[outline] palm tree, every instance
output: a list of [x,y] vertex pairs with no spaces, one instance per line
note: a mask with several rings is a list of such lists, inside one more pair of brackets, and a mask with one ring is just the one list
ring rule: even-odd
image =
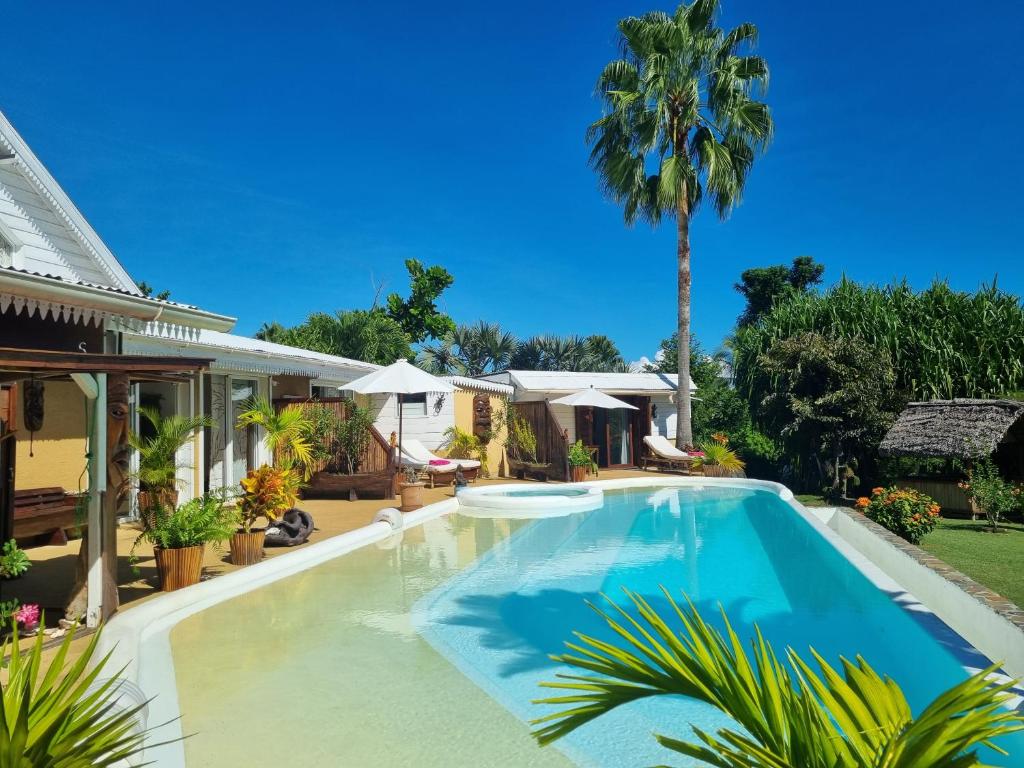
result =
[[691,283],[689,221],[706,195],[724,220],[739,201],[755,155],[766,147],[774,130],[768,105],[756,99],[767,86],[769,71],[763,58],[742,52],[757,41],[757,27],[746,22],[726,33],[714,26],[719,0],[692,0],[679,6],[672,16],[659,11],[619,21],[623,57],[607,64],[596,85],[607,112],[589,127],[586,138],[592,146],[590,159],[609,198],[623,205],[627,224],[643,219],[656,226],[663,217],[675,217],[677,229],[679,373],[677,405],[677,441],[681,446],[692,443],[689,379],[690,287]]
[[985,669],[943,693],[915,718],[901,689],[893,680],[879,676],[864,659],[842,660],[842,675],[811,650],[820,674],[790,649],[783,664],[755,626],[751,659],[723,611],[724,634],[707,624],[691,603],[680,607],[663,588],[670,614],[680,620],[683,631],[677,632],[641,595],[625,591],[636,612],[615,605],[614,615],[596,609],[620,640],[621,647],[583,634],[567,646],[572,652],[554,659],[584,672],[559,676],[562,681],[541,684],[564,693],[536,703],[559,706],[560,710],[534,720],[536,738],[545,745],[623,704],[652,696],[679,695],[705,702],[733,718],[744,731],[724,727],[712,735],[691,725],[696,738],[690,742],[658,734],[656,738],[664,747],[717,768],[965,768],[982,765],[975,749],[1000,736],[1024,729],[1021,718],[1007,706],[1013,682],[993,684],[989,679],[998,665]]
[[472,326],[461,325],[441,340],[439,344],[425,346],[420,353],[420,364],[434,375],[461,374],[473,376],[507,369],[518,344],[513,334],[501,329],[499,325],[481,320]]
[[309,420],[303,411],[296,407],[287,407],[277,411],[267,398],[262,396],[254,396],[245,403],[244,408],[237,418],[237,427],[257,426],[264,430],[264,442],[275,463],[285,467],[291,467],[297,462],[303,466],[307,472],[314,458],[312,444],[309,437],[312,430]]
[[138,469],[135,476],[143,487],[156,491],[174,491],[177,471],[181,467],[177,460],[177,452],[200,430],[213,424],[209,416],[190,417],[177,415],[163,417],[158,409],[150,406],[141,406],[138,410],[140,415],[152,428],[152,435],[146,436],[130,431],[127,437],[128,443],[138,454]]
[[615,343],[609,337],[602,335],[592,335],[586,338],[588,357],[588,370],[603,372],[621,372],[624,367],[628,370],[625,362]]

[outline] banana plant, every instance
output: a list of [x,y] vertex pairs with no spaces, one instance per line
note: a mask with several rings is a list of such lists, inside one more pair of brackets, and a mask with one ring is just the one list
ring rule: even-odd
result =
[[898,683],[875,672],[863,658],[841,659],[842,673],[811,650],[816,670],[789,648],[783,663],[756,627],[749,654],[723,611],[724,633],[708,624],[688,599],[682,607],[662,588],[682,631],[677,631],[641,595],[625,590],[631,609],[616,605],[613,613],[592,606],[622,642],[616,644],[578,633],[576,641],[566,643],[570,652],[553,658],[582,672],[557,676],[561,679],[541,685],[565,693],[534,702],[560,708],[533,721],[535,738],[546,745],[617,707],[650,696],[680,695],[708,703],[733,718],[744,729],[723,728],[712,734],[691,725],[694,740],[657,734],[657,741],[670,750],[718,768],[964,768],[984,765],[976,750],[983,744],[1004,755],[993,739],[1024,729],[1024,720],[1006,706],[1012,682],[992,683],[996,666],[981,671],[941,694],[915,717]]

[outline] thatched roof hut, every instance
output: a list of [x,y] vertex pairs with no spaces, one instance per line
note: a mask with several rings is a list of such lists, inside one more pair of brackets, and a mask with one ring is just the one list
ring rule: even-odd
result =
[[879,445],[882,456],[901,456],[969,459],[984,456],[990,456],[1014,444],[1024,445],[1024,402],[1011,400],[956,399],[909,403]]

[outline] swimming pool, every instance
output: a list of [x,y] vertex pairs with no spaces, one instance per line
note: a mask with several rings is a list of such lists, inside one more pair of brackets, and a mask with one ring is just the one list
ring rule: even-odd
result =
[[[175,623],[169,637],[183,732],[197,734],[184,742],[188,766],[238,765],[597,766],[650,765],[666,758],[649,734],[654,730],[688,737],[687,721],[712,730],[728,722],[711,708],[681,699],[637,702],[581,729],[553,747],[541,749],[531,739],[526,721],[544,711],[529,703],[559,668],[548,659],[575,630],[606,635],[583,600],[619,599],[624,585],[658,602],[658,585],[689,595],[708,618],[721,602],[741,635],[757,623],[776,647],[812,645],[828,659],[861,652],[875,668],[896,678],[916,707],[986,660],[890,581],[845,555],[830,532],[771,491],[721,484],[608,491],[594,511],[534,520],[444,515],[204,610]],[[1024,765],[1018,761],[994,759],[996,765]]]

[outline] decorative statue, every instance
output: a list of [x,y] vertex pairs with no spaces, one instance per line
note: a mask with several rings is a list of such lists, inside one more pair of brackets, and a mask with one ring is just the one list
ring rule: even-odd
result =
[[490,397],[486,394],[476,394],[473,399],[473,434],[484,441],[491,434],[492,424],[492,409],[490,401]]
[[114,494],[114,509],[120,508],[128,489],[129,459],[129,446],[127,441],[130,391],[130,380],[126,374],[113,374],[108,377],[107,396],[107,489]]

